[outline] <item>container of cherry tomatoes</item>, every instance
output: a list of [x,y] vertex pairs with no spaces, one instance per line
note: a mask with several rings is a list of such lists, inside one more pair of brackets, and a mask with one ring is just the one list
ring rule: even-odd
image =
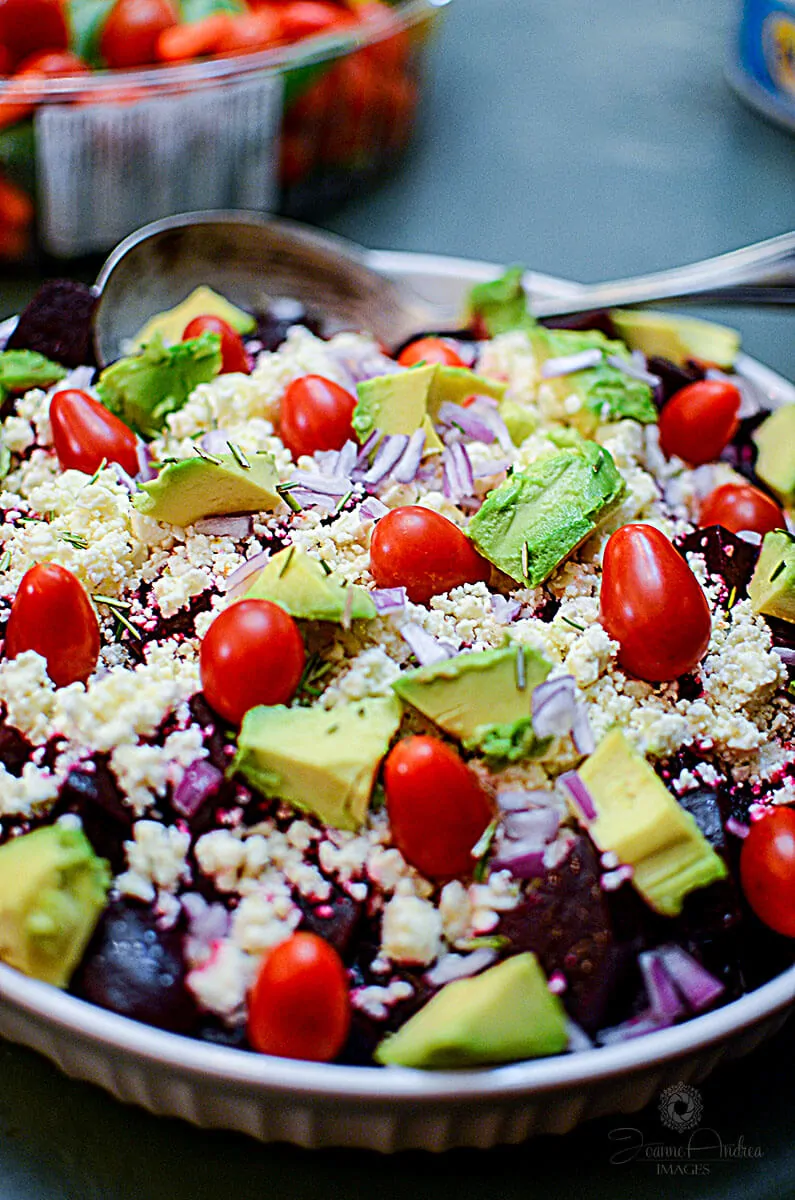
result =
[[0,261],[19,261],[38,251],[61,259],[104,253],[140,224],[179,211],[233,207],[314,217],[393,165],[411,136],[427,71],[429,46],[447,0],[0,0]]

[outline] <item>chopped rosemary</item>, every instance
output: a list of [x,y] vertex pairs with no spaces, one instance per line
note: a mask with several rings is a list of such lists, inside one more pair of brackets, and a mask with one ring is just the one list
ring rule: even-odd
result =
[[561,615],[561,620],[573,628],[581,632],[585,632],[585,627],[565,616]]
[[341,513],[347,503],[353,495],[353,490],[349,490],[339,501],[334,511],[335,515]]
[[500,817],[495,817],[487,827],[470,852],[472,857],[476,861],[473,873],[473,879],[477,882],[484,882],[486,871],[487,861],[496,832],[500,821]]
[[6,549],[0,558],[0,573],[5,573],[9,569],[11,562],[11,551]]
[[736,586],[732,586],[731,590],[728,597],[727,606],[727,610],[730,610],[734,605],[736,601],[737,597],[737,590]]
[[114,609],[114,615],[117,621],[116,636],[120,636],[119,626],[126,628],[138,641],[142,640],[142,635],[140,630],[132,624],[124,614],[119,609]]
[[776,567],[770,576],[769,580],[771,583],[784,571],[786,564],[785,560],[782,560]]
[[320,558],[319,561],[322,568],[327,576],[331,574],[332,570],[324,558]]
[[506,935],[495,934],[478,936],[456,943],[457,948],[466,951],[472,951],[480,949],[493,949],[499,951],[507,949],[510,944],[510,939]]
[[251,464],[242,450],[236,443],[228,440],[227,444],[231,454],[241,468],[247,470],[251,469]]
[[295,551],[295,546],[291,546],[284,563],[279,572],[279,578],[283,577],[289,568],[293,559]]
[[214,465],[223,465],[222,460],[216,456],[208,452],[196,442],[193,446],[194,452],[200,457]]
[[88,548],[88,541],[82,535],[78,535],[67,531],[62,531],[58,533],[58,539],[79,550],[84,550]]
[[521,645],[517,647],[517,653],[515,663],[515,667],[516,685],[518,690],[523,691],[527,688],[527,681],[525,655],[525,648]]
[[103,457],[98,467],[88,482],[85,486],[91,486],[97,481],[101,473],[107,465],[107,458]]
[[92,597],[95,603],[99,603],[116,610],[129,610],[131,607],[131,603],[114,597],[109,597],[102,594],[93,594]]
[[293,512],[302,512],[301,506],[297,499],[291,495],[292,488],[296,485],[288,484],[278,484],[275,489],[277,493],[284,501]]

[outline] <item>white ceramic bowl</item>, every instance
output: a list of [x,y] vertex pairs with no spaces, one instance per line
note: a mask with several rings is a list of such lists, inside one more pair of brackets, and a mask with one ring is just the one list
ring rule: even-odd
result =
[[[0,965],[0,1035],[42,1052],[69,1075],[98,1084],[125,1102],[137,1103],[157,1114],[182,1117],[201,1126],[241,1131],[264,1141],[285,1141],[309,1148],[344,1146],[388,1152],[411,1149],[440,1150],[520,1142],[535,1134],[564,1133],[588,1117],[637,1111],[669,1084],[701,1081],[720,1063],[749,1052],[781,1027],[795,999],[795,966],[743,998],[684,1024],[611,1047],[483,1070],[435,1072],[312,1064],[234,1050],[163,1032],[105,1011]],[[414,288],[426,300],[447,309],[452,323],[470,285],[498,274],[496,265],[402,253],[372,252],[370,264]],[[766,367],[742,356],[738,368],[767,392],[773,404],[795,401],[795,388]],[[526,283],[537,294],[577,294],[577,285],[529,273]]]

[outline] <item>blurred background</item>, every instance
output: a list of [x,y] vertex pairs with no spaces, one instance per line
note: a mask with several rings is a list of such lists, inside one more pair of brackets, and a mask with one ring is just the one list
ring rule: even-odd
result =
[[[301,37],[281,51],[279,95],[255,73],[242,81],[242,100],[225,100],[223,162],[210,164],[204,112],[216,83],[198,74],[186,90],[179,75],[152,101],[176,101],[175,118],[135,114],[148,80],[105,80],[81,71],[64,84],[51,84],[41,66],[19,81],[0,115],[0,317],[17,311],[46,276],[73,274],[91,282],[103,257],[103,240],[145,219],[154,184],[190,168],[198,179],[212,167],[223,182],[217,202],[256,204],[258,196],[370,247],[425,251],[516,264],[587,283],[662,268],[719,253],[795,227],[795,145],[788,130],[769,118],[788,118],[769,88],[732,68],[735,82],[769,117],[742,103],[726,83],[726,65],[736,64],[740,0],[668,0],[632,5],[613,0],[590,6],[574,0],[452,0],[448,5],[409,1],[410,21],[368,51],[370,29],[331,31],[342,39],[315,53]],[[438,1161],[412,1155],[385,1163],[373,1156],[269,1148],[128,1111],[89,1087],[69,1082],[31,1053],[0,1045],[0,1199],[27,1200],[305,1196],[493,1194],[522,1197],[569,1188],[581,1196],[660,1195],[664,1188],[694,1188],[701,1197],[789,1195],[795,1193],[795,1154],[791,1140],[793,1034],[785,1031],[770,1047],[704,1085],[705,1121],[721,1138],[761,1147],[761,1157],[714,1166],[708,1176],[660,1181],[651,1165],[612,1165],[611,1133],[622,1121],[602,1121],[565,1139],[485,1154],[456,1153]],[[793,317],[784,311],[711,312],[742,330],[746,350],[795,379]],[[795,57],[782,23],[775,49],[782,84]],[[90,62],[102,39],[97,27],[86,25],[80,47]],[[650,1140],[661,1135],[654,1113],[628,1119]],[[343,67],[340,48],[352,35],[361,57]],[[140,157],[152,140],[161,149],[157,172]],[[373,6],[359,24],[395,18]],[[747,6],[782,11],[781,23],[793,5],[783,2]],[[38,239],[34,238],[32,197],[38,197]],[[31,107],[48,100],[44,117],[31,117]],[[90,0],[95,18],[103,15],[103,0]],[[240,72],[230,58],[217,70]],[[281,130],[280,157],[271,149]]]

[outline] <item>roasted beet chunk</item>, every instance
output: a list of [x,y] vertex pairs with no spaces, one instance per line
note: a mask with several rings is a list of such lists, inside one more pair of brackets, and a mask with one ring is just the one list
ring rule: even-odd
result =
[[648,368],[650,372],[658,376],[661,381],[661,397],[662,403],[667,402],[677,392],[689,384],[705,379],[705,371],[694,364],[683,366],[659,356],[651,356],[648,360]]
[[257,314],[257,328],[254,337],[260,343],[263,350],[274,351],[285,341],[288,331],[292,326],[301,325],[319,336],[321,332],[321,325],[318,318],[308,312],[302,302],[291,298],[274,298],[267,312]]
[[85,285],[67,280],[50,280],[43,284],[21,315],[17,326],[7,343],[7,349],[26,349],[36,351],[48,358],[65,366],[96,365],[92,340],[92,318],[97,299],[92,289]]
[[193,1029],[197,1019],[195,1006],[185,984],[186,970],[181,950],[182,934],[178,928],[159,930],[154,915],[149,908],[120,899],[111,903],[101,921],[72,984],[72,991],[82,998],[122,1015],[171,1031],[187,1032]]
[[600,887],[600,870],[595,849],[587,838],[579,837],[565,862],[531,885],[523,902],[517,908],[503,915],[498,932],[510,939],[512,952],[534,951],[547,975],[561,970],[568,984],[563,1000],[572,1017],[588,1031],[594,1031],[602,1025],[611,1003],[625,981],[627,966],[634,960],[637,945],[632,941],[622,943],[617,939],[606,892]]
[[595,330],[601,332],[607,337],[612,340],[620,339],[620,335],[607,309],[599,309],[582,313],[572,314],[553,317],[541,318],[540,323],[548,328],[555,329],[579,331],[588,331]]
[[711,526],[698,530],[677,541],[677,548],[683,556],[690,552],[703,555],[708,574],[721,577],[730,593],[735,588],[735,599],[744,599],[747,594],[747,588],[759,555],[759,548],[739,538],[721,526]]
[[8,773],[17,777],[21,777],[23,766],[28,760],[33,748],[23,734],[14,727],[6,725],[0,725],[0,762]]
[[297,901],[304,914],[302,928],[318,935],[328,942],[342,957],[346,958],[362,914],[362,904],[354,900],[340,889],[335,889],[329,899],[319,904],[310,901],[299,895]]
[[54,816],[69,812],[77,814],[81,819],[85,833],[97,854],[108,859],[115,871],[123,870],[125,862],[123,842],[132,836],[133,811],[124,805],[121,791],[104,757],[100,756],[94,762],[70,771],[60,790]]

